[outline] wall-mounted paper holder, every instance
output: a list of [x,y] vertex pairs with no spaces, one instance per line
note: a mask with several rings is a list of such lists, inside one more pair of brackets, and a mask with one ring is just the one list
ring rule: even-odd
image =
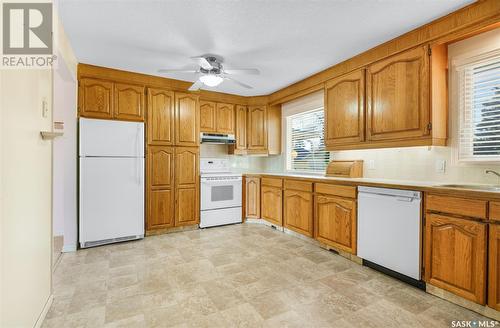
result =
[[57,121],[53,123],[53,131],[41,131],[40,133],[42,137],[43,140],[52,140],[57,137],[63,136],[64,134],[64,122]]

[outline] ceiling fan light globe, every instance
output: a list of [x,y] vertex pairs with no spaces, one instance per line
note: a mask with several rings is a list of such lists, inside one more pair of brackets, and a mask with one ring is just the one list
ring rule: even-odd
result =
[[200,81],[207,86],[212,87],[214,87],[218,85],[223,82],[223,78],[219,76],[210,74],[208,75],[204,75],[200,77]]

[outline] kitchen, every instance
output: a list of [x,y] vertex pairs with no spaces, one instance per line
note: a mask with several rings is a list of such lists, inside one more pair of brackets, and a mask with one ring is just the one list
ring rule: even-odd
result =
[[[460,322],[496,326],[500,317],[500,151],[497,115],[500,68],[500,4],[491,0],[471,2],[451,0],[447,3],[407,1],[421,17],[394,33],[381,36],[355,49],[356,39],[342,40],[350,50],[341,56],[331,45],[323,45],[327,54],[318,50],[324,66],[297,62],[297,72],[285,70],[284,64],[271,74],[266,55],[243,56],[238,60],[206,52],[223,49],[201,42],[188,53],[181,45],[172,45],[172,57],[141,62],[146,47],[148,27],[126,31],[143,49],[128,53],[110,40],[124,24],[109,25],[99,37],[91,35],[99,28],[104,29],[113,4],[106,2],[101,13],[98,4],[63,0],[57,5],[68,39],[74,47],[77,61],[67,67],[74,79],[62,79],[74,86],[74,97],[63,93],[76,108],[69,117],[57,112],[57,88],[54,92],[53,128],[41,136],[53,139],[53,215],[50,295],[35,324],[15,324],[16,318],[4,322],[6,327],[115,326],[152,327],[160,326],[335,327],[371,326],[450,327]],[[373,4],[363,9],[354,4],[305,3],[296,2],[282,20],[289,23],[302,5],[313,12],[375,9],[379,18],[385,17]],[[213,1],[216,6],[198,12],[232,14],[248,6],[257,11],[256,4]],[[116,11],[141,16],[166,9],[167,2],[141,10],[132,1]],[[408,18],[415,17],[393,2],[378,4]],[[196,11],[192,4],[170,3],[177,11]],[[85,14],[95,13],[95,24],[84,32]],[[74,192],[75,204],[68,207],[64,195]],[[171,31],[160,43],[176,40]],[[193,16],[186,21],[201,26],[214,22],[195,22]],[[222,14],[218,23],[235,24]],[[181,22],[170,14],[172,29]],[[315,25],[305,25],[303,33],[309,33]],[[59,78],[59,71],[53,71],[56,85]],[[272,47],[268,50],[274,55],[281,53]]]

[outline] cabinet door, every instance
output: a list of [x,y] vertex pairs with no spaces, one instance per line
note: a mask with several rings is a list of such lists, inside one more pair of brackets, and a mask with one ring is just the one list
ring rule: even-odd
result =
[[486,224],[476,221],[457,218],[449,216],[428,213],[426,217],[425,240],[425,278],[426,282],[480,304],[485,304],[486,252]]
[[284,190],[284,226],[299,233],[312,237],[313,235],[313,204],[312,193],[308,192],[291,190]]
[[266,106],[250,106],[248,110],[248,129],[247,133],[248,147],[249,150],[267,150],[267,110]]
[[147,185],[148,185],[146,217],[146,229],[149,231],[157,229],[162,229],[172,227],[174,223],[174,203],[173,180],[173,151],[172,147],[158,146],[148,146],[147,161]]
[[357,242],[356,238],[357,232],[356,201],[339,197],[324,195],[317,195],[315,199],[315,204],[316,208],[315,215],[315,236],[317,240],[331,246],[335,247],[356,255],[357,247]]
[[194,187],[182,187],[176,188],[175,215],[175,226],[181,226],[199,224],[199,194],[198,187],[196,186]]
[[175,145],[182,146],[199,146],[199,105],[198,96],[182,93],[175,93]]
[[176,147],[175,152],[175,180],[176,186],[188,186],[197,185],[199,181],[199,149],[194,147]]
[[280,188],[265,186],[261,186],[261,214],[262,218],[270,222],[279,226],[282,226],[282,192]]
[[332,80],[327,83],[325,89],[325,146],[330,147],[342,144],[349,144],[364,141],[365,119],[364,121],[365,103],[364,99],[365,89],[365,70],[359,70],[346,75]]
[[236,142],[235,148],[239,150],[243,150],[247,149],[247,106],[236,105],[236,130],[235,134]]
[[144,88],[143,86],[115,83],[114,98],[114,118],[120,120],[144,121]]
[[79,112],[82,117],[96,118],[111,119],[113,116],[113,82],[87,78],[82,78],[79,82]]
[[173,145],[174,115],[174,92],[165,90],[148,88],[147,123],[147,128],[148,144],[161,145]]
[[488,295],[488,306],[497,310],[500,311],[500,271],[498,267],[500,260],[500,224],[496,223],[496,224],[491,223],[489,226],[489,274],[488,282],[489,286]]
[[205,132],[216,132],[216,103],[207,101],[200,101],[200,131]]
[[217,103],[216,127],[216,131],[219,133],[230,134],[234,134],[235,130],[234,105],[230,104],[221,103]]
[[199,149],[191,147],[177,147],[175,151],[175,226],[179,226],[197,224],[199,221]]
[[260,218],[260,178],[250,177],[246,177],[246,216],[249,218]]
[[418,138],[429,134],[428,125],[430,121],[429,94],[429,57],[425,47],[419,47],[373,64],[368,67],[366,80],[367,96],[367,140],[372,141],[406,139]]

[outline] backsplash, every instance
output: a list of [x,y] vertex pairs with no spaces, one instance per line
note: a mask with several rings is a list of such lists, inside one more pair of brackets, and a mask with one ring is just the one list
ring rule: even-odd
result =
[[[440,182],[500,184],[500,179],[490,174],[485,174],[485,169],[491,169],[500,172],[500,163],[488,164],[460,164],[453,161],[452,147],[410,147],[408,148],[398,148],[340,151],[331,152],[331,156],[335,159],[360,159],[364,160],[364,177],[373,178],[395,179]],[[441,167],[442,161],[446,162],[442,173]]]
[[265,171],[265,165],[264,161],[267,157],[251,156],[228,155],[228,147],[230,146],[219,144],[201,144],[200,149],[200,157],[227,158],[230,162],[232,172],[251,173],[256,173]]

